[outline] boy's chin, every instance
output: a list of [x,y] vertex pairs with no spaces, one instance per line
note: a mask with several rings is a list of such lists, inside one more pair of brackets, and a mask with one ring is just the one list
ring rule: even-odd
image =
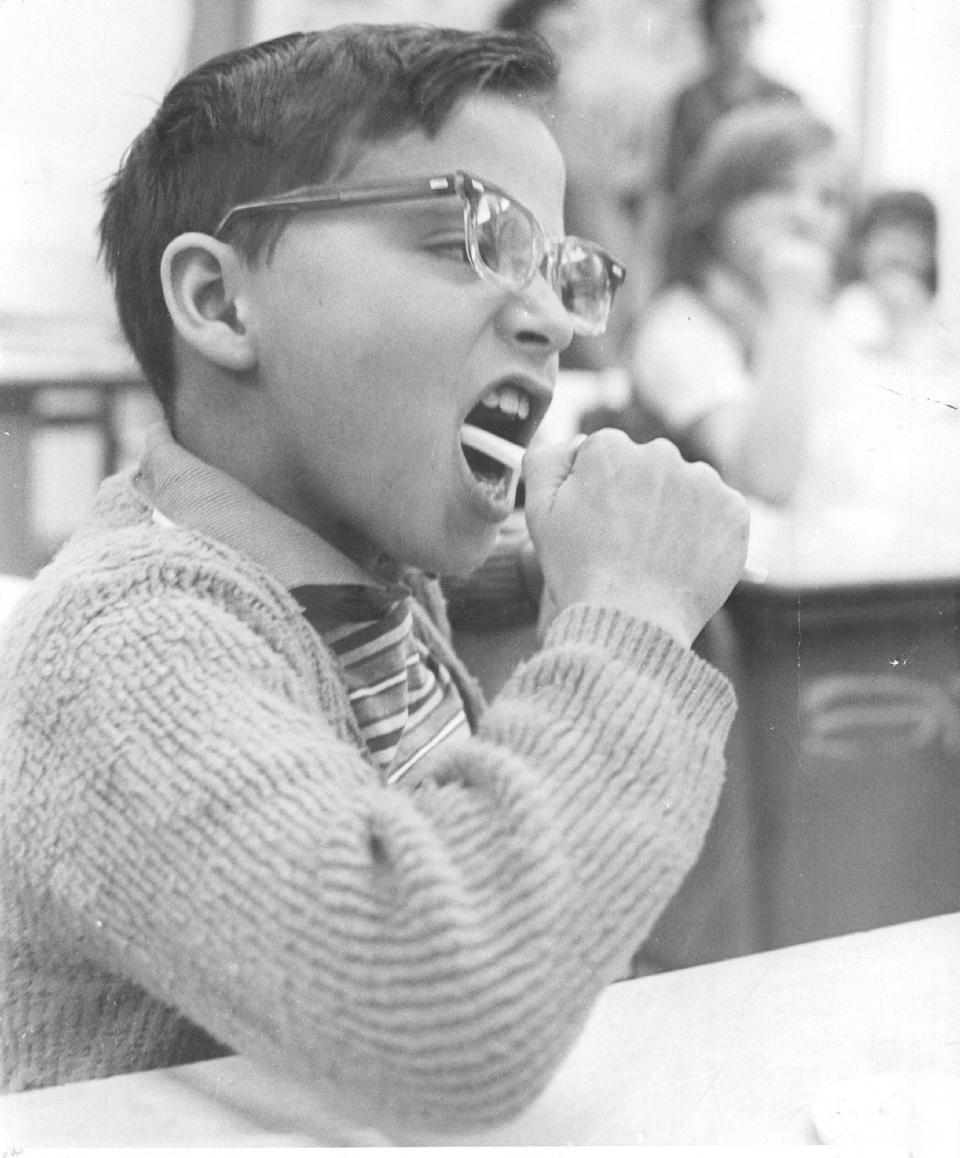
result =
[[[465,578],[482,566],[492,551],[498,535],[498,527],[492,527],[481,534],[435,544],[400,540],[381,547],[358,535],[350,545],[354,550],[345,550],[365,571],[379,582],[387,584],[400,581],[403,571],[410,568],[441,578]],[[347,546],[342,539],[338,544],[343,550]]]
[[492,551],[497,538],[498,529],[494,527],[489,532],[467,541],[451,544],[446,544],[438,551],[425,553],[420,561],[412,563],[423,571],[445,578],[465,578],[481,567]]

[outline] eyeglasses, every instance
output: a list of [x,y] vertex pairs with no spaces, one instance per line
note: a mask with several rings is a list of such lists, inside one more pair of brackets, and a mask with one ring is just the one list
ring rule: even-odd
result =
[[502,190],[467,172],[459,171],[454,174],[416,180],[408,183],[336,189],[308,186],[269,198],[240,204],[228,210],[213,234],[219,239],[236,219],[261,213],[295,213],[357,206],[409,202],[456,196],[462,204],[467,260],[480,278],[519,292],[541,273],[560,298],[577,333],[594,336],[604,333],[615,293],[627,274],[623,266],[597,245],[571,235],[557,240],[548,238],[533,213]]

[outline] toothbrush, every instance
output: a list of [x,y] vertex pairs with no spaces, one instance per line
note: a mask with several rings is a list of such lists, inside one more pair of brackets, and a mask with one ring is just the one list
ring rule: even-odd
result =
[[461,442],[466,446],[478,451],[499,462],[515,473],[519,473],[525,449],[485,430],[466,423],[461,429]]

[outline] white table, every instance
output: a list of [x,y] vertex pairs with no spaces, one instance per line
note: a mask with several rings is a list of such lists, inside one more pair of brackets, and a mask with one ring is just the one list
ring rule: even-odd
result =
[[[612,987],[602,996],[577,1045],[538,1102],[513,1124],[459,1141],[487,1145],[623,1144],[643,1139],[651,1145],[746,1145],[791,1146],[815,1143],[810,1106],[820,1089],[847,1078],[894,1072],[960,1076],[960,915],[950,915],[644,978]],[[235,1057],[182,1067],[11,1095],[0,1100],[0,1137],[5,1147],[268,1146],[384,1144],[377,1132],[349,1125],[314,1095]],[[410,1136],[399,1141],[433,1143],[441,1139]]]
[[0,574],[0,624],[4,620],[25,592],[28,586],[28,580],[19,576]]

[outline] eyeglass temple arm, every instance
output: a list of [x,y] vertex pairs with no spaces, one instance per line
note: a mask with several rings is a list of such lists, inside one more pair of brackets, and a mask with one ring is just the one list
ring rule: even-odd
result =
[[457,178],[453,176],[444,176],[416,182],[371,188],[345,189],[328,192],[313,192],[309,186],[279,197],[242,203],[231,208],[216,227],[215,236],[219,235],[231,221],[240,216],[265,210],[284,212],[296,212],[303,209],[318,210],[352,205],[377,204],[427,199],[436,196],[445,196],[457,193]]

